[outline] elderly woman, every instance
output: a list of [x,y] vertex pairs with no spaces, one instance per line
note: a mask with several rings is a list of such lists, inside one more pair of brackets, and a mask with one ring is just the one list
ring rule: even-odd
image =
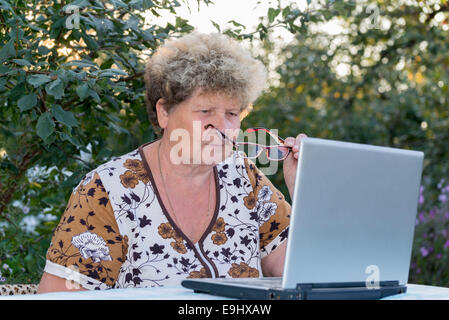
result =
[[[221,34],[202,34],[195,32],[181,38],[166,42],[149,60],[145,73],[147,109],[151,123],[163,133],[161,139],[143,145],[128,154],[114,158],[86,175],[73,192],[48,249],[46,264],[38,292],[176,285],[186,278],[211,277],[257,277],[282,275],[291,206],[249,158],[227,147],[235,144],[235,133],[240,127],[241,118],[261,92],[266,82],[266,71],[262,64],[254,59],[233,40]],[[289,148],[283,166],[286,185],[292,194],[294,184],[300,141],[304,134],[280,142]]]

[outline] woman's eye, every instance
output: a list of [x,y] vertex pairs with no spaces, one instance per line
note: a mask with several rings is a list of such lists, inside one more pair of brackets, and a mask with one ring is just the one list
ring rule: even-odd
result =
[[201,113],[207,113],[210,111],[208,110],[200,110]]
[[234,112],[229,112],[230,115],[234,117],[237,116],[238,116],[238,114]]

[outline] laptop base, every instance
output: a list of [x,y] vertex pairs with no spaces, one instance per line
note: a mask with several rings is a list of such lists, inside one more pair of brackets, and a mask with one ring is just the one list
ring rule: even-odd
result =
[[181,285],[192,290],[197,293],[204,293],[219,296],[234,298],[257,300],[377,300],[388,296],[405,293],[407,289],[405,285],[400,285],[398,281],[381,281],[377,287],[367,287],[365,282],[332,283],[304,284],[297,284],[296,289],[287,289],[263,287],[259,287],[256,285],[239,285],[234,282],[230,284],[218,281],[184,280]]

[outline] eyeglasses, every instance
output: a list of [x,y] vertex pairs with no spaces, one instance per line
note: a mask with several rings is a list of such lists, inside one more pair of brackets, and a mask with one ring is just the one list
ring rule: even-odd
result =
[[266,155],[269,160],[276,161],[281,161],[285,159],[289,154],[292,148],[292,147],[285,145],[285,141],[281,138],[269,130],[268,129],[259,127],[255,128],[250,128],[246,130],[246,133],[250,133],[259,131],[263,131],[269,134],[279,145],[269,145],[269,146],[251,142],[236,142],[230,138],[225,134],[211,124],[205,125],[205,129],[213,128],[224,141],[225,143],[230,142],[237,152],[238,156],[242,158],[255,159],[261,155],[264,149],[266,151]]

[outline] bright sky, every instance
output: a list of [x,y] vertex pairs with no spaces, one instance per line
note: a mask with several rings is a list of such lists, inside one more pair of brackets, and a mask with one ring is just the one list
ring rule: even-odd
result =
[[198,11],[197,1],[187,0],[191,7],[191,11],[190,13],[186,7],[180,8],[179,13],[184,17],[189,20],[191,24],[195,26],[199,31],[206,32],[212,32],[216,30],[210,21],[211,20],[219,24],[222,28],[227,25],[227,21],[234,20],[253,29],[258,23],[257,17],[266,15],[270,1],[244,0],[214,0],[215,4],[207,6],[202,3]]
[[[190,22],[198,31],[208,33],[217,31],[211,22],[211,20],[218,24],[222,30],[229,26],[228,21],[233,20],[246,26],[246,31],[253,31],[259,23],[259,17],[263,16],[267,17],[268,7],[277,8],[280,1],[281,7],[285,7],[291,3],[295,3],[300,10],[306,10],[307,6],[307,0],[213,0],[214,4],[207,5],[201,2],[198,8],[198,0],[179,0],[181,7],[176,8],[177,14]],[[275,36],[280,36],[284,41],[288,41],[292,39],[292,35],[288,31],[283,28],[275,28]],[[335,30],[335,22],[322,27],[329,33],[340,33],[341,29]],[[176,17],[172,16],[160,17],[157,22],[169,22],[174,23]],[[189,7],[185,4],[188,3]]]
[[[291,3],[296,3],[299,10],[306,10],[307,6],[307,0],[213,0],[214,4],[207,5],[201,1],[198,9],[198,0],[179,0],[181,7],[176,8],[176,15],[182,18],[187,20],[198,31],[206,33],[217,32],[217,30],[212,23],[211,20],[218,24],[222,31],[230,27],[235,30],[236,27],[228,23],[231,19],[246,26],[246,30],[241,33],[247,33],[255,31],[261,17],[267,17],[269,7],[277,8],[280,2],[282,9]],[[282,47],[293,39],[293,35],[283,27],[278,27],[273,29],[273,38],[278,44],[276,47],[280,50]],[[156,19],[153,15],[148,15],[147,24],[153,24],[164,25],[168,22],[175,24],[175,15],[168,14]],[[339,34],[342,30],[333,20],[320,27],[325,31],[331,34]],[[269,60],[271,65],[269,69],[273,70],[279,62],[277,58],[276,48]],[[249,47],[249,41],[242,41],[242,45]],[[276,78],[276,75],[270,72],[270,78]],[[253,46],[258,44],[253,42]]]
[[[260,21],[258,19],[262,16],[267,16],[269,6],[277,7],[277,0],[213,0],[214,4],[207,5],[201,2],[198,11],[198,4],[197,0],[179,0],[182,6],[176,9],[177,15],[185,19],[200,32],[208,33],[218,31],[211,22],[211,20],[218,24],[222,31],[231,25],[227,22],[233,20],[248,27],[243,32],[250,32],[255,30]],[[164,24],[166,22],[175,23],[175,16],[169,15],[151,21]],[[280,34],[288,42],[292,37],[288,31],[278,28],[276,35]],[[185,3],[189,3],[190,11],[189,9]],[[300,0],[299,3],[307,1],[305,0]],[[286,0],[280,0],[282,4]]]
[[[261,17],[267,17],[269,7],[278,8],[278,0],[213,0],[214,4],[207,5],[201,1],[198,9],[198,0],[179,0],[181,7],[176,8],[176,15],[169,15],[165,15],[158,18],[150,15],[146,23],[151,24],[165,25],[168,22],[175,24],[176,16],[180,16],[181,18],[185,19],[198,31],[206,33],[218,32],[211,20],[220,26],[222,31],[228,28],[236,29],[236,27],[228,23],[231,19],[247,27],[241,33],[247,33],[255,31]],[[293,39],[293,35],[282,27],[278,27],[273,30],[273,36],[279,43],[279,48]],[[269,60],[271,65],[269,69],[274,70],[275,66],[279,63],[275,52]],[[299,9],[305,9],[307,1],[304,0],[297,1]],[[293,0],[280,0],[282,8]],[[241,42],[243,46],[249,47],[249,40]],[[269,71],[271,80],[276,78],[276,74]],[[253,42],[253,47],[258,44]]]

